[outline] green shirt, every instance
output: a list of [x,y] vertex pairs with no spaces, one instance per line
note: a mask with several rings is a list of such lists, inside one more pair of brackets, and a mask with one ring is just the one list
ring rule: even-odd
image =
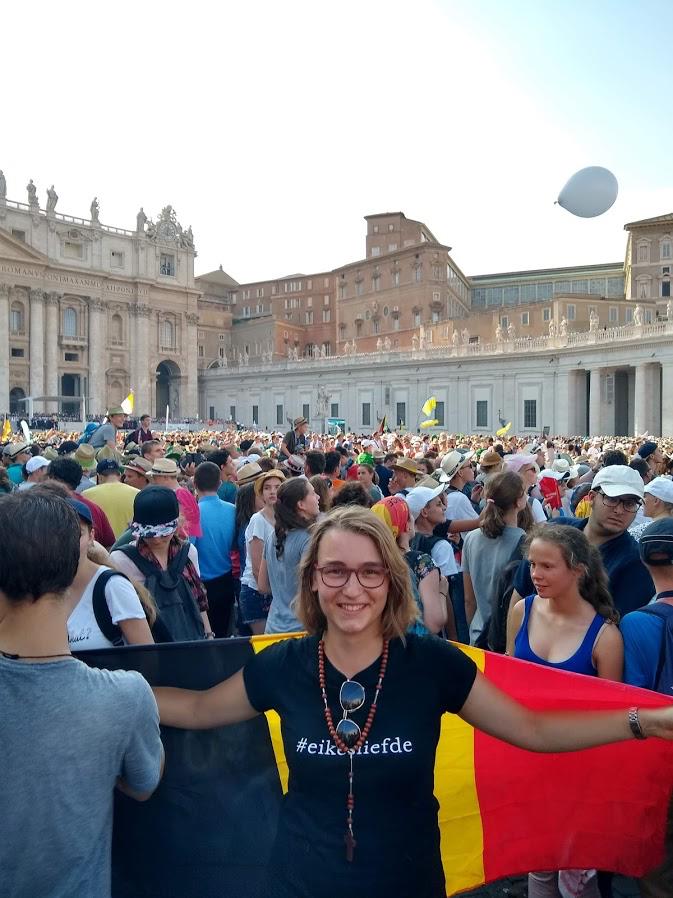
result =
[[236,485],[232,482],[228,481],[224,481],[219,486],[217,494],[221,500],[234,504],[236,503],[237,489]]

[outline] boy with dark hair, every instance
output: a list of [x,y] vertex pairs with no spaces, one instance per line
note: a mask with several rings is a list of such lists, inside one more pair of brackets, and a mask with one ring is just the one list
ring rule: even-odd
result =
[[158,785],[163,766],[157,707],[150,687],[138,672],[94,670],[72,656],[68,642],[67,619],[74,608],[69,589],[79,564],[80,526],[77,514],[66,500],[39,486],[0,501],[0,530],[3,534],[3,551],[0,555],[0,747],[0,791],[3,803],[2,838],[0,842],[0,895],[43,895],[58,898],[83,895],[110,897],[113,790],[115,786],[137,800],[147,800]]

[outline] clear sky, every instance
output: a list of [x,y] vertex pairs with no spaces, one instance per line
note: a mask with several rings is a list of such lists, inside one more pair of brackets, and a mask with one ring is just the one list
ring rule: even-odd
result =
[[[197,274],[222,266],[240,282],[331,269],[364,255],[364,214],[398,210],[427,224],[467,274],[621,260],[625,252],[624,222],[673,211],[671,34],[672,0],[412,0],[344,0],[336,5],[307,0],[224,2],[40,2],[3,8],[3,74],[0,157],[11,199],[25,200],[28,177],[34,178],[42,205],[51,182],[60,196],[58,211],[86,217],[94,194],[99,198],[102,222],[133,229],[139,206],[151,217],[170,202],[184,226],[192,224],[198,253]],[[619,178],[620,196],[612,209],[599,219],[579,220],[552,203],[571,173],[587,165],[606,165]]]

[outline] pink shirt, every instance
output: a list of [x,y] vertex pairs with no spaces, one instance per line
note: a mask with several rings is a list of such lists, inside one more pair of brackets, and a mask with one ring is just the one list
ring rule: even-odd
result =
[[183,487],[178,487],[175,491],[180,507],[181,512],[185,519],[186,525],[178,531],[179,535],[183,537],[199,537],[203,535],[200,520],[200,514],[197,502],[189,490]]

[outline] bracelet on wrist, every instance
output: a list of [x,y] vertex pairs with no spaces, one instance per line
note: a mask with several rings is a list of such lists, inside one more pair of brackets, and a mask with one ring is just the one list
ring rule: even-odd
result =
[[636,707],[631,707],[628,711],[628,720],[629,726],[633,735],[636,739],[643,740],[647,738],[647,737],[642,728],[639,717],[639,709]]

